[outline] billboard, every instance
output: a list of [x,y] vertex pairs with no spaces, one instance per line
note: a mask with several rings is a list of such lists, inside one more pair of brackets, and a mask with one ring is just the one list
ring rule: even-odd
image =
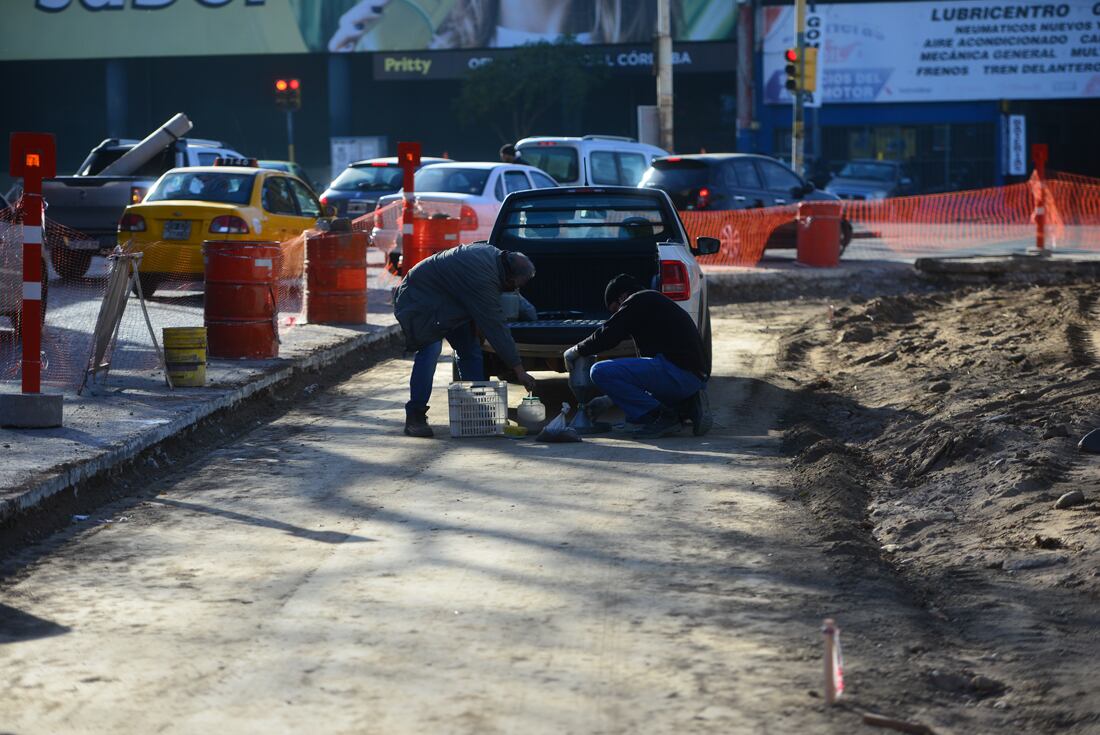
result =
[[[655,28],[656,0],[482,0],[4,0],[5,36],[0,48],[0,60],[123,58],[155,56],[182,56],[447,50],[516,47],[526,43],[570,37],[583,44],[597,45],[650,43]],[[733,0],[671,0],[675,39],[682,41],[731,40],[737,10]]]
[[[810,3],[824,18],[825,44],[818,57],[823,83],[818,92],[825,104],[1016,99],[1052,99],[1100,97],[1100,2],[1073,0],[1046,3],[1035,0],[949,0],[938,2],[913,2],[838,4]],[[793,8],[767,6],[764,11],[764,102],[770,104],[791,104],[785,85],[783,50],[794,45]]]

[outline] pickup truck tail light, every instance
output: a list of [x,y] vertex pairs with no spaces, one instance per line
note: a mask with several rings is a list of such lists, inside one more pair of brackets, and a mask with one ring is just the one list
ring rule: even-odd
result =
[[376,206],[373,216],[373,226],[378,229],[383,229],[384,225],[382,210],[382,206]]
[[132,213],[126,213],[120,219],[118,226],[118,231],[123,232],[142,232],[146,230],[146,225],[145,220],[141,215]]
[[246,234],[250,232],[247,224],[241,217],[230,215],[217,216],[212,221],[209,230],[211,233],[224,234]]
[[678,260],[662,260],[660,271],[661,292],[666,296],[675,301],[684,301],[690,299],[690,283],[686,265]]
[[476,230],[478,227],[478,219],[476,211],[470,205],[462,205],[460,212],[460,219],[459,230]]
[[135,186],[132,186],[130,190],[130,204],[138,204],[143,200],[148,190],[147,188]]

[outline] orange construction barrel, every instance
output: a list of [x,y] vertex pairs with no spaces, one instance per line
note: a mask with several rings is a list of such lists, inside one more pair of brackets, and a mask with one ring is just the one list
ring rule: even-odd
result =
[[457,217],[451,217],[444,214],[438,214],[430,218],[416,218],[413,236],[403,237],[401,273],[406,273],[421,261],[439,252],[459,245],[461,219]]
[[367,305],[367,272],[366,257],[368,238],[366,232],[327,232],[308,237],[306,241],[306,309],[307,321],[314,324],[365,324]]
[[282,252],[280,243],[264,241],[204,241],[203,248],[205,281],[204,314],[209,356],[219,358],[254,359],[278,357],[279,341],[277,319],[278,309],[276,296],[277,278],[281,266]]
[[817,267],[835,267],[839,266],[841,233],[841,203],[834,201],[811,201],[798,204],[797,233],[797,262],[805,265]]

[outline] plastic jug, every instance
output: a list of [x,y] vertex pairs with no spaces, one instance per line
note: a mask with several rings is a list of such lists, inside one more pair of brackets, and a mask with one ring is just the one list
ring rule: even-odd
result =
[[546,408],[537,397],[532,394],[522,399],[521,403],[517,411],[517,418],[520,425],[528,429],[529,432],[534,432],[541,428],[546,419]]

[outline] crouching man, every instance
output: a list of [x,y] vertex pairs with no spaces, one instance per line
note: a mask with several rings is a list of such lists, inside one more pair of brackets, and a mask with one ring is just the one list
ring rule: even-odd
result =
[[633,433],[637,438],[657,438],[678,432],[682,427],[682,417],[691,420],[694,435],[701,436],[710,429],[711,423],[705,388],[709,370],[700,333],[690,316],[677,304],[659,292],[647,289],[635,278],[622,273],[607,284],[604,300],[612,315],[601,327],[583,341],[566,351],[564,358],[570,369],[578,357],[594,355],[613,348],[626,338],[633,338],[640,357],[600,361],[591,367],[591,379],[615,405],[623,410],[628,421],[639,426]]
[[442,340],[446,339],[457,354],[459,375],[464,380],[484,380],[483,357],[475,326],[481,331],[505,364],[511,366],[517,379],[529,390],[535,390],[535,381],[525,371],[506,321],[501,299],[502,292],[515,291],[536,275],[532,262],[523,254],[505,252],[486,244],[464,245],[435,254],[416,265],[406,276],[395,292],[394,313],[403,331],[407,349],[416,352],[410,379],[410,399],[406,406],[405,435],[426,438],[434,435],[426,419],[436,366],[442,350]]

